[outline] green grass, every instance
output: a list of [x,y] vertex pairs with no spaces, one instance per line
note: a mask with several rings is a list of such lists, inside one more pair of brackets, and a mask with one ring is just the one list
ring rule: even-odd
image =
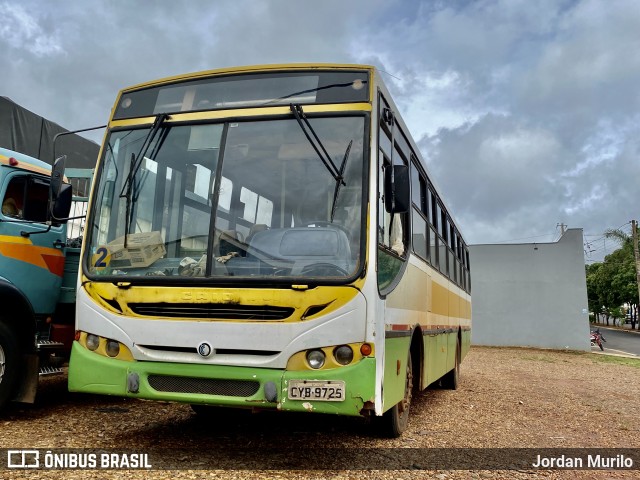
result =
[[603,354],[604,355],[593,355],[591,360],[595,363],[604,363],[622,365],[631,366],[636,368],[640,368],[640,359],[632,358],[620,357]]
[[635,358],[621,357],[604,354],[594,354],[585,351],[569,350],[553,350],[537,349],[529,347],[508,347],[486,346],[472,346],[472,349],[481,350],[489,350],[494,349],[499,350],[504,349],[519,350],[523,352],[521,359],[525,360],[543,362],[547,363],[568,362],[572,359],[555,356],[551,356],[554,354],[562,354],[568,356],[574,356],[585,357],[591,359],[593,363],[603,363],[628,366],[640,368],[640,358]]
[[[601,363],[630,366],[636,368],[640,368],[640,358],[631,358],[602,354],[597,354],[593,355],[587,352],[575,351],[568,350],[570,351],[557,351],[557,352],[571,355],[584,356],[588,356],[595,363]],[[524,360],[535,361],[549,363],[557,363],[560,359],[542,354],[530,354],[520,357]],[[562,361],[566,362],[569,360],[564,360]]]

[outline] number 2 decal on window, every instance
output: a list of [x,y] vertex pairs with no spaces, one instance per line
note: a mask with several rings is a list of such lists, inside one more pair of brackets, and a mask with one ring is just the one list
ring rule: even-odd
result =
[[110,254],[109,250],[105,247],[99,247],[93,257],[93,266],[97,269],[101,269],[107,267],[110,261]]

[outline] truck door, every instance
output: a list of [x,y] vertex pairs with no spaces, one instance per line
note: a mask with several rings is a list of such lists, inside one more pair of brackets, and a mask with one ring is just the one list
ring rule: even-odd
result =
[[0,218],[0,277],[16,286],[30,302],[36,314],[50,314],[55,310],[64,271],[64,248],[66,240],[65,225],[54,225],[50,227],[46,224],[49,181],[48,177],[22,171],[12,171],[2,178],[0,186],[0,196],[2,203]]

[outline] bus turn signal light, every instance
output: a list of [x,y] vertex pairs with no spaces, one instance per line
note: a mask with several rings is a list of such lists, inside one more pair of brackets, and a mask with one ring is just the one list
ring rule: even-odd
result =
[[361,345],[360,349],[360,353],[364,356],[369,356],[372,352],[372,348],[370,344],[366,343],[365,343]]

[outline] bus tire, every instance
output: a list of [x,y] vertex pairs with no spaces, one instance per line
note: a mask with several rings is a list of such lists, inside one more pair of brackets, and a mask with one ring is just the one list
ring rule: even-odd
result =
[[411,354],[409,353],[407,362],[404,398],[390,409],[384,413],[381,419],[381,432],[385,437],[396,438],[400,436],[408,427],[410,407],[412,398],[413,386],[413,372]]
[[457,390],[459,383],[460,359],[460,340],[458,337],[456,344],[455,364],[454,368],[443,376],[441,380],[440,384],[443,389]]
[[17,379],[18,368],[19,350],[17,340],[14,332],[4,323],[0,322],[0,409],[2,409],[9,400],[13,397]]

